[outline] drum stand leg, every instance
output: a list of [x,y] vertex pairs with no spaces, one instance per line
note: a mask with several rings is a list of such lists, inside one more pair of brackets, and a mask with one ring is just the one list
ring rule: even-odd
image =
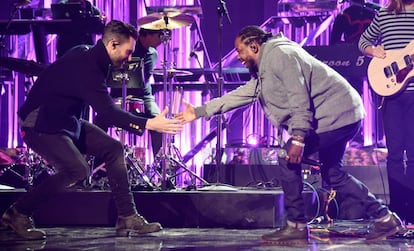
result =
[[[183,162],[182,157],[177,148],[172,144],[173,136],[167,134],[163,134],[162,146],[153,163],[152,168],[157,175],[161,178],[161,190],[174,189],[175,183],[171,181],[179,175],[175,172],[180,169],[190,174],[192,182],[191,186],[195,188],[196,187],[194,178],[199,180],[205,184],[209,183],[200,177],[195,173],[187,168]],[[164,29],[162,32],[161,39],[164,45],[163,55],[164,61],[162,65],[163,67],[163,95],[164,105],[170,108],[168,112],[167,118],[172,118],[174,113],[178,112],[178,109],[182,101],[182,88],[176,90],[173,94],[173,87],[172,80],[174,76],[174,73],[168,71],[168,63],[167,50],[170,50],[169,43],[171,36],[170,30]],[[165,19],[166,27],[168,27],[168,19]],[[161,174],[158,172],[161,171]]]
[[170,160],[176,167],[176,172],[181,169],[182,169],[181,172],[176,173],[175,175],[171,176],[171,178],[173,178],[182,174],[186,172],[190,174],[191,180],[192,183],[186,188],[189,189],[196,189],[197,186],[195,180],[197,179],[203,183],[203,185],[209,185],[209,183],[205,180],[199,176],[194,172],[186,167],[187,166],[183,163],[183,159],[178,149],[173,145],[172,144],[172,148],[169,150],[172,150],[176,153],[174,154],[180,157],[178,158],[171,158]]
[[[199,180],[205,185],[209,184],[207,181],[200,177],[193,171],[187,168],[179,151],[171,142],[167,142],[166,148],[162,147],[157,155],[152,167],[161,180],[161,189],[164,190],[174,189],[176,184],[175,179],[176,177],[184,173],[188,173],[191,178],[191,184],[187,187],[196,189],[196,184],[195,180]],[[161,170],[161,173],[160,173],[156,170]],[[165,135],[165,137],[169,137],[169,135]]]
[[[125,157],[125,160],[127,165],[131,186],[134,187],[140,186],[144,188],[144,190],[157,190],[157,187],[152,183],[150,178],[148,177],[147,172],[144,165],[138,158],[134,157],[130,150],[129,150],[127,146]],[[139,178],[141,178],[145,183],[143,184],[139,182]]]
[[[139,159],[134,157],[131,149],[126,143],[126,131],[121,129],[120,134],[120,141],[124,146],[125,156],[125,160],[130,181],[131,186],[137,186],[143,184],[138,181],[140,176],[145,183],[144,186],[148,187],[152,190],[157,188],[152,184],[150,179],[147,175],[144,165],[141,163]],[[127,86],[129,78],[129,72],[137,69],[139,65],[142,65],[142,59],[136,58],[137,62],[128,65],[127,69],[124,69],[118,72],[115,72],[112,77],[114,81],[122,81],[122,91],[121,108],[125,111],[127,111]],[[130,68],[133,64],[133,69]],[[129,140],[131,144],[131,137]]]

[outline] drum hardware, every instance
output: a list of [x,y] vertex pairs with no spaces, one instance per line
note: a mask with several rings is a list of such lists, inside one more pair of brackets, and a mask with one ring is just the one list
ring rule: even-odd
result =
[[[191,75],[191,72],[180,71],[175,69],[172,67],[169,68],[167,54],[170,55],[170,50],[169,43],[171,39],[171,29],[183,27],[194,23],[194,18],[190,15],[184,14],[180,12],[166,10],[160,13],[153,13],[145,17],[139,19],[138,23],[141,28],[153,30],[158,30],[162,33],[160,37],[163,44],[163,56],[162,71],[154,71],[153,74],[163,75],[163,95],[164,105],[170,108],[167,115],[167,118],[172,118],[174,113],[178,112],[179,106],[181,105],[182,93],[183,89],[177,89],[173,94],[173,88],[172,79],[179,74]],[[156,175],[160,180],[162,190],[172,189],[175,185],[172,180],[180,174],[177,174],[177,170],[181,169],[185,172],[189,173],[193,182],[195,177],[205,184],[209,183],[192,171],[188,169],[182,161],[182,157],[179,151],[173,144],[173,135],[162,134],[162,147],[156,155],[154,162],[151,167],[155,174],[150,178],[154,179]]]
[[145,168],[145,164],[141,159],[140,157],[136,156],[135,157],[132,149],[127,147],[126,150],[125,155],[126,163],[129,168],[128,169],[128,173],[132,189],[141,190],[158,190],[157,186],[154,185],[151,180],[148,176],[147,174],[147,170]]
[[[128,172],[130,180],[131,186],[137,186],[143,183],[138,181],[140,180],[144,182],[144,186],[153,189],[157,188],[152,184],[150,178],[146,175],[145,165],[137,158],[133,154],[132,147],[126,144],[126,131],[121,129],[120,130],[120,142],[124,145],[125,149],[125,160],[128,168]],[[129,74],[135,71],[139,70],[143,71],[143,58],[133,57],[131,61],[126,62],[121,68],[111,73],[113,81],[122,83],[121,109],[125,111],[129,111],[129,107],[127,107],[128,101],[132,101],[132,99],[127,100],[127,86],[129,78]],[[143,76],[143,74],[140,75]]]
[[[168,79],[172,78],[176,76],[188,76],[193,75],[193,73],[189,71],[176,69],[174,68],[169,68],[168,70],[167,68]],[[153,72],[154,75],[162,75],[164,74],[163,69],[155,69]]]
[[[161,189],[172,189],[176,185],[175,178],[186,172],[190,173],[191,179],[191,184],[190,186],[195,188],[195,178],[206,184],[208,183],[191,170],[187,168],[183,161],[182,155],[179,150],[174,144],[174,135],[163,134],[163,145],[158,153],[157,152],[156,158],[153,164],[153,170],[161,170],[160,183],[161,181]],[[178,113],[180,106],[182,102],[182,97],[183,87],[178,87],[172,92],[172,83],[170,82],[167,92],[168,96],[168,103],[167,103],[170,108],[169,112],[168,117],[172,118],[174,114]],[[177,171],[181,170],[181,172]]]
[[171,30],[176,28],[180,28],[191,24],[195,21],[193,16],[177,11],[171,10],[173,11],[164,10],[163,12],[153,13],[139,19],[138,20],[138,25],[142,28],[152,30]]
[[[10,10],[9,17],[6,24],[5,28],[0,36],[0,49],[4,49],[6,47],[5,42],[6,34],[8,34],[8,32],[12,23],[13,19],[20,9],[25,6],[31,3],[31,0],[24,0],[22,1],[13,1],[13,8]],[[4,3],[3,4],[2,8],[5,8]]]
[[10,70],[22,73],[28,76],[38,76],[43,70],[47,68],[47,65],[36,62],[32,60],[27,60],[18,58],[8,57],[0,57],[0,66],[10,69]]
[[[25,187],[27,189],[31,189],[37,185],[40,181],[40,176],[44,174],[49,175],[54,175],[55,171],[52,166],[51,166],[41,157],[29,148],[28,149],[22,148],[16,148],[14,152],[15,156],[12,156],[13,162],[1,169],[0,170],[0,177],[7,172],[11,173],[23,181],[26,182]],[[17,167],[22,165],[24,166],[24,172],[20,173],[17,169]]]

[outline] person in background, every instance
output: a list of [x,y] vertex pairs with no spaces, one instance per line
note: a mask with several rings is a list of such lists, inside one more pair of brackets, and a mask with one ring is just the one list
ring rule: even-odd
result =
[[[365,0],[348,0],[349,6],[339,13],[335,18],[330,35],[330,45],[332,46],[344,44],[349,45],[349,47],[339,47],[350,50],[350,53],[355,52],[359,54],[358,46],[357,46],[360,36],[371,22],[375,15],[376,10],[366,5]],[[364,76],[354,76],[351,72],[349,76],[344,75],[344,76],[358,92],[362,97],[363,93]],[[364,147],[364,137],[362,129],[360,130],[350,143],[350,146],[355,147]],[[347,1],[341,1],[344,3]]]
[[[160,112],[160,110],[156,102],[152,91],[151,82],[151,77],[158,58],[158,54],[156,48],[162,43],[161,36],[163,35],[163,31],[140,28],[137,42],[135,48],[135,50],[132,56],[143,60],[142,69],[134,71],[129,74],[129,80],[127,86],[127,95],[139,99],[143,101],[143,110],[138,110],[131,111],[138,115],[150,118],[157,116]],[[156,156],[162,146],[162,134],[155,131],[150,131],[153,155]],[[121,97],[121,88],[111,88],[111,96],[117,98]]]
[[197,108],[187,103],[185,109],[176,117],[184,122],[189,122],[202,117],[208,119],[215,115],[258,101],[261,105],[267,118],[277,128],[282,127],[288,130],[291,136],[280,153],[286,157],[280,157],[276,177],[280,177],[280,181],[284,194],[284,208],[287,215],[287,224],[280,229],[262,236],[263,241],[279,245],[287,245],[308,243],[309,235],[304,201],[302,196],[303,186],[301,162],[314,152],[319,152],[322,179],[338,193],[355,198],[365,207],[367,217],[374,220],[366,239],[370,242],[391,236],[404,228],[398,216],[390,211],[383,203],[370,193],[365,185],[345,171],[342,166],[342,159],[348,142],[359,129],[364,113],[361,97],[341,75],[325,64],[313,57],[297,44],[280,34],[274,37],[257,26],[246,26],[240,31],[235,40],[235,46],[240,62],[251,71],[252,78],[246,84],[223,96],[212,100]]
[[113,20],[106,25],[102,37],[94,47],[80,46],[71,50],[43,71],[34,84],[26,100],[19,110],[18,114],[21,127],[21,136],[27,145],[46,160],[55,168],[56,174],[48,177],[40,184],[17,200],[2,216],[2,224],[12,228],[20,236],[27,239],[41,239],[46,238],[46,233],[42,230],[35,228],[31,216],[38,206],[88,176],[89,166],[83,155],[97,156],[105,162],[108,178],[118,215],[116,226],[116,232],[118,236],[126,236],[130,233],[148,233],[160,231],[163,227],[158,223],[148,223],[144,217],[138,214],[130,187],[124,156],[124,147],[122,143],[112,137],[95,125],[85,120],[81,119],[83,108],[90,105],[96,113],[100,114],[105,123],[121,128],[135,134],[142,135],[146,129],[158,131],[164,133],[176,134],[182,129],[182,125],[177,119],[166,119],[167,107],[157,117],[149,119],[136,116],[119,108],[114,102],[107,90],[106,80],[110,69],[116,69],[123,68],[133,53],[138,33],[134,27],[121,21]]
[[330,45],[336,45],[334,44],[344,43],[353,44],[357,45],[361,35],[369,25],[374,17],[376,12],[375,9],[366,6],[364,0],[349,0],[350,6],[345,9],[340,13],[336,17],[332,27],[330,41]]
[[[412,125],[414,124],[414,80],[410,78],[403,83],[407,86],[396,94],[383,98],[381,112],[385,135],[386,145],[388,150],[387,161],[387,168],[390,198],[390,208],[396,212],[407,222],[414,223],[414,202],[409,196],[414,193],[414,130]],[[405,66],[403,58],[389,58],[387,51],[392,50],[403,50],[410,42],[414,41],[414,0],[390,0],[388,5],[380,10],[375,17],[370,25],[361,36],[359,42],[359,49],[366,55],[380,59],[384,59],[388,62],[399,62],[397,66],[401,69]],[[384,74],[383,69],[378,69],[378,74]],[[369,83],[377,85],[385,85],[388,83]],[[412,48],[407,53],[412,53]]]

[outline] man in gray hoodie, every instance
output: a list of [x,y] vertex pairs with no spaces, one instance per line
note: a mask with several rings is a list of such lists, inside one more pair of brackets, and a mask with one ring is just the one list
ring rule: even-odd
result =
[[278,245],[285,245],[307,243],[309,236],[302,195],[303,185],[300,162],[314,152],[318,152],[321,164],[321,173],[324,181],[342,195],[352,197],[364,206],[367,218],[373,219],[373,223],[366,237],[367,241],[374,241],[393,235],[404,228],[398,216],[388,210],[387,206],[370,193],[365,185],[342,169],[342,159],[348,142],[360,128],[364,113],[362,101],[359,95],[343,77],[325,64],[313,57],[298,45],[280,34],[274,37],[257,26],[247,26],[240,31],[235,41],[235,46],[240,62],[251,71],[252,78],[244,85],[199,107],[186,103],[186,109],[176,116],[184,122],[189,122],[202,117],[208,119],[215,115],[258,101],[273,126],[286,128],[291,136],[283,148],[287,157],[279,159],[279,165],[276,169],[279,174],[284,195],[284,205],[287,216],[287,224],[280,229],[262,236],[262,240]]

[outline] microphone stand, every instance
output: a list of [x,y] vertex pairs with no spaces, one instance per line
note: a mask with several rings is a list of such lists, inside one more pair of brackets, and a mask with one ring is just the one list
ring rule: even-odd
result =
[[[231,22],[226,6],[225,0],[219,0],[219,7],[217,8],[218,12],[218,44],[219,62],[218,67],[217,90],[217,97],[221,97],[223,88],[222,64],[223,38],[223,15],[225,14],[229,22]],[[219,175],[221,168],[222,152],[223,154],[222,145],[222,127],[223,129],[222,121],[226,121],[223,118],[223,114],[219,114],[216,118],[217,122],[216,132],[217,136],[216,135],[217,140],[216,145],[216,154],[215,158],[216,164],[216,184],[220,184]],[[229,190],[238,190],[227,186],[220,186],[217,190],[222,190],[220,189]]]
[[[223,16],[224,10],[223,5],[223,1],[219,0],[220,5],[218,8],[218,48],[219,58],[217,86],[217,96],[220,97],[222,96],[223,83],[222,66],[222,60],[223,40],[222,42],[223,34]],[[216,183],[219,183],[219,173],[221,169],[222,153],[222,118],[223,114],[219,114],[216,119],[217,125],[217,134],[216,139],[217,137],[216,148],[216,159],[215,157],[216,163]]]

